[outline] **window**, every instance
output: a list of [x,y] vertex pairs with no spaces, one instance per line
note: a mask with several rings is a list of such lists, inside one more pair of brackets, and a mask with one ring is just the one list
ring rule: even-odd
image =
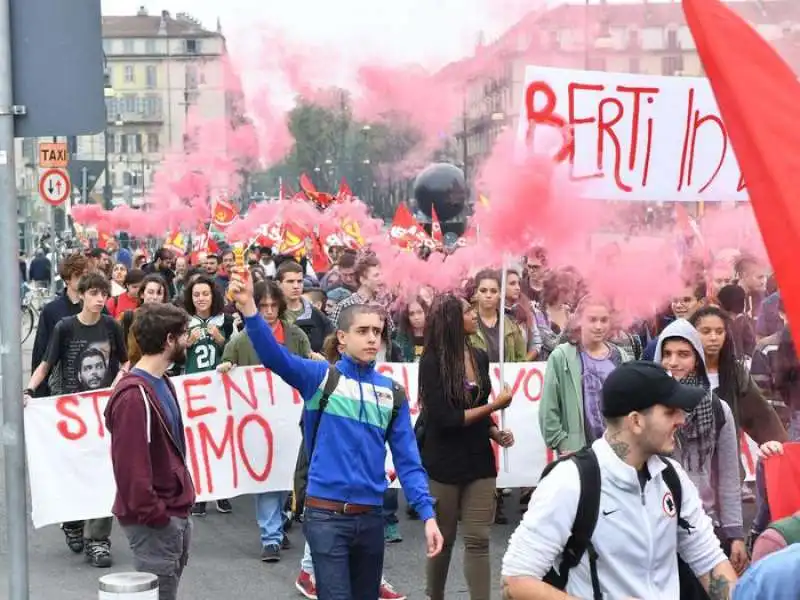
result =
[[198,86],[198,73],[196,65],[187,64],[185,70],[185,89],[196,89]]
[[159,137],[157,133],[147,133],[147,148],[149,153],[155,153],[159,152]]
[[629,57],[629,73],[640,73],[640,57]]
[[638,30],[629,30],[628,35],[628,44],[629,48],[639,48],[641,44],[640,38]]
[[125,54],[133,54],[135,50],[134,41],[135,40],[129,39],[125,39],[123,42],[123,50]]
[[126,170],[122,172],[123,186],[131,186],[132,184],[132,176],[131,178],[132,173]]
[[186,39],[185,42],[185,49],[186,53],[191,54],[196,54],[200,53],[200,49],[201,45],[199,40],[193,39]]
[[124,104],[124,111],[119,112],[132,113],[137,113],[137,96],[134,94],[125,94],[123,98]]
[[667,31],[667,49],[674,50],[680,48],[678,36],[678,31],[675,29],[671,29]]
[[119,137],[119,154],[128,154],[128,136],[122,133]]
[[146,54],[156,54],[157,52],[156,45],[156,41],[152,39],[147,39],[145,42],[145,50]]
[[126,65],[124,68],[124,79],[126,83],[135,83],[135,69],[133,65]]
[[117,99],[112,97],[106,97],[105,100],[106,108],[107,120],[113,121],[115,117],[118,112],[117,107]]
[[606,71],[606,61],[604,57],[591,56],[586,59],[586,66],[588,70],[601,71]]
[[127,134],[127,153],[142,153],[142,138],[141,134]]
[[148,65],[145,72],[146,74],[146,86],[149,88],[155,88],[157,85],[157,71],[156,67],[152,65]]
[[113,40],[109,39],[103,39],[103,50],[105,54],[109,54],[112,52],[113,46]]
[[108,152],[111,154],[116,153],[115,134],[108,132],[106,134],[106,140],[105,142],[107,146]]
[[679,55],[677,56],[668,56],[662,57],[662,74],[671,76],[678,74],[683,71],[683,57]]
[[560,38],[558,30],[553,30],[549,32],[549,37],[548,44],[550,48],[560,48]]

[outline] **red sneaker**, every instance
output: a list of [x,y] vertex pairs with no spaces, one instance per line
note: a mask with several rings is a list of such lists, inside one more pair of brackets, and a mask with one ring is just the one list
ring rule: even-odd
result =
[[317,594],[315,584],[310,573],[301,570],[295,583],[296,589],[306,598],[310,600],[317,600]]
[[384,579],[381,584],[379,592],[379,600],[406,600],[407,596],[400,593],[396,591],[391,584],[390,584]]

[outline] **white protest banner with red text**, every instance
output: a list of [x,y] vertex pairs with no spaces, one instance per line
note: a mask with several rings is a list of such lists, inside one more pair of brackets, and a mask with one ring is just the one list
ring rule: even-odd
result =
[[[188,464],[200,500],[211,500],[261,492],[291,489],[300,440],[301,400],[298,393],[271,372],[260,367],[236,368],[225,376],[214,372],[174,378],[185,426]],[[111,390],[31,400],[25,410],[25,427],[34,527],[74,520],[109,516],[116,488],[110,458],[110,436],[104,425],[103,413]],[[545,464],[553,458],[553,453],[545,448],[538,424],[538,402],[541,397],[546,363],[506,364],[506,380],[514,392],[514,401],[506,413],[506,422],[515,435],[516,445],[508,451],[508,469],[506,473],[502,452],[495,447],[499,487],[525,487],[535,485]],[[412,420],[417,416],[417,364],[382,364],[379,369],[409,389]],[[751,480],[754,472],[752,444],[743,443],[743,463]],[[500,388],[498,366],[492,365],[493,394]],[[387,473],[393,473],[390,455],[387,459]]]
[[717,201],[748,200],[745,185],[726,130],[707,79],[694,77],[675,77],[527,66],[517,136],[535,151],[552,155],[565,165],[569,179],[578,183],[583,197],[595,199],[657,201]]

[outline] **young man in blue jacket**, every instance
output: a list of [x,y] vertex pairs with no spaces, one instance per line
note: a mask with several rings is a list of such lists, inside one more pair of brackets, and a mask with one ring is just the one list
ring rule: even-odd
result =
[[[252,295],[252,280],[233,275],[229,290],[245,320],[246,331],[262,363],[300,392],[304,400],[303,422],[306,451],[310,459],[304,529],[314,562],[319,600],[373,600],[378,597],[384,558],[383,498],[386,487],[385,459],[387,441],[392,452],[393,461],[407,498],[424,522],[428,556],[434,556],[442,550],[443,539],[435,519],[434,506],[412,428],[407,399],[395,410],[393,381],[375,370],[375,358],[379,348],[384,322],[382,309],[369,305],[354,305],[341,313],[338,323],[337,337],[344,349],[343,358],[334,366],[339,375],[335,387],[326,384],[332,372],[326,363],[302,358],[291,354],[276,341],[268,325],[259,315]],[[324,409],[320,411],[320,401],[328,391]]]

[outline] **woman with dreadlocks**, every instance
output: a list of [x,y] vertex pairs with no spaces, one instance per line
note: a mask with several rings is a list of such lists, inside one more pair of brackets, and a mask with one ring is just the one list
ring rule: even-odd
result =
[[470,303],[451,294],[436,297],[428,315],[425,332],[425,346],[419,364],[419,401],[423,411],[420,416],[422,460],[429,476],[430,491],[436,500],[437,517],[444,539],[443,551],[427,563],[427,596],[432,600],[444,600],[448,570],[460,517],[464,544],[464,572],[471,600],[490,600],[492,584],[489,555],[490,529],[494,519],[496,478],[497,472],[491,440],[506,448],[514,444],[512,432],[500,430],[491,416],[493,412],[508,407],[513,396],[506,386],[493,402],[489,403],[491,385],[488,356],[486,352],[473,347],[468,338],[477,331],[477,313]]
[[771,441],[788,442],[787,433],[774,409],[767,401],[752,377],[746,365],[735,357],[735,351],[730,331],[730,320],[726,312],[715,306],[705,306],[697,310],[689,319],[700,335],[704,349],[706,366],[711,388],[731,407],[738,429],[743,429],[759,446]]

